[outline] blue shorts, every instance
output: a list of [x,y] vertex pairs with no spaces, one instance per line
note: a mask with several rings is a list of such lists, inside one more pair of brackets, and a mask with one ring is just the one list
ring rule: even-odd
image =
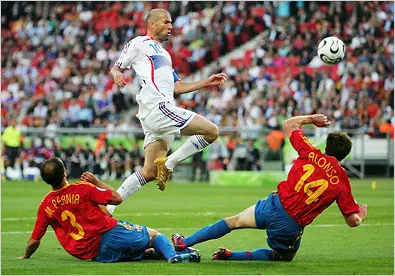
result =
[[281,204],[278,194],[271,193],[267,199],[258,201],[255,208],[255,216],[256,224],[258,229],[266,229],[267,235],[267,243],[272,249],[280,253],[296,252],[299,248],[304,227],[303,227],[298,224],[290,217]]
[[126,221],[119,220],[117,225],[102,235],[100,241],[98,256],[92,260],[107,263],[122,261],[140,261],[145,251],[145,250],[149,248],[150,236],[146,227],[132,224]]

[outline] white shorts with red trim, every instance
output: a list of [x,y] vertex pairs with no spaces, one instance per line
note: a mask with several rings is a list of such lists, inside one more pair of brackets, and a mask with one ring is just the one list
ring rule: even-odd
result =
[[181,108],[180,108],[169,102],[160,102],[156,108],[152,109],[150,113],[144,119],[140,119],[144,131],[145,137],[144,144],[144,148],[150,144],[160,139],[166,140],[167,144],[169,150],[170,148],[175,136],[179,136],[181,130],[187,126],[192,120],[196,114],[194,112]]

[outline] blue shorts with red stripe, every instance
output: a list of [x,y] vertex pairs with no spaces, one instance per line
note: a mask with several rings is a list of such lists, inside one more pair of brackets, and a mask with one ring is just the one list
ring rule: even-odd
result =
[[267,199],[258,201],[255,208],[255,216],[256,224],[258,229],[266,229],[267,235],[267,243],[272,249],[280,253],[296,252],[299,248],[304,227],[303,227],[298,224],[290,217],[281,204],[278,194],[272,192]]

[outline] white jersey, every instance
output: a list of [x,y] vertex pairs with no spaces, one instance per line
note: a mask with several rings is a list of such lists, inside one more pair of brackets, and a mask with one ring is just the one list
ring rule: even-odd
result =
[[125,46],[118,60],[114,65],[122,69],[129,69],[132,67],[140,78],[141,91],[137,94],[136,99],[139,106],[138,118],[144,119],[154,107],[156,107],[162,102],[169,102],[175,105],[174,94],[174,83],[178,81],[179,79],[172,67],[172,63],[170,55],[162,46],[162,44],[154,40],[148,36],[138,36],[128,42]]

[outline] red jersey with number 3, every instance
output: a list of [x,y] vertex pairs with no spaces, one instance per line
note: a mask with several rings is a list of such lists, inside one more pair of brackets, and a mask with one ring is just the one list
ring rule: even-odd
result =
[[62,189],[49,192],[40,204],[34,229],[31,237],[36,240],[40,240],[46,232],[48,226],[51,225],[59,242],[68,253],[80,259],[91,259],[97,256],[101,234],[113,228],[117,223],[117,221],[102,211],[98,205],[107,205],[113,198],[111,191],[99,188],[90,183],[81,181],[73,184],[64,186]]
[[319,149],[315,148],[300,130],[294,130],[290,137],[290,141],[293,147],[298,153],[299,156],[293,165],[286,180],[279,183],[278,190],[281,202],[284,208],[287,212],[299,225],[304,226],[309,224],[321,213],[335,201],[336,201],[343,215],[348,216],[354,213],[359,213],[359,207],[353,197],[348,176],[336,158],[322,153]]

